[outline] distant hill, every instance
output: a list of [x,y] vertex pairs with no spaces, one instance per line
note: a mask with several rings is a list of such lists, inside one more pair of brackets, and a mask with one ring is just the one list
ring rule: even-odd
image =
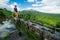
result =
[[24,18],[26,20],[34,21],[37,22],[41,22],[45,25],[49,25],[56,26],[56,28],[58,23],[60,26],[59,22],[60,24],[60,14],[51,14],[53,13],[49,14],[51,13],[46,13],[40,12],[33,10],[24,10],[20,13],[24,16],[21,17]]

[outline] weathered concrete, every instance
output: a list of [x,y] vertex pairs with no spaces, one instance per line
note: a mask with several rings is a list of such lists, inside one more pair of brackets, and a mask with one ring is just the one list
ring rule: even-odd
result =
[[25,38],[25,36],[19,36],[19,31],[17,29],[15,32],[11,33],[11,35],[5,40],[24,40]]
[[[34,23],[26,21],[22,19],[20,19],[20,22],[24,25],[31,31],[32,31],[38,35],[41,35],[39,36],[43,39],[41,40],[60,40],[60,35],[59,37],[60,33],[59,32],[52,30],[41,25]],[[58,36],[58,34],[59,34],[59,35]]]

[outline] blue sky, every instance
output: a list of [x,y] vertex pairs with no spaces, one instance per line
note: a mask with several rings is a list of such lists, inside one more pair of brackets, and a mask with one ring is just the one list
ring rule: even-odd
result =
[[60,0],[0,0],[0,8],[6,8],[7,10],[14,11],[13,9],[15,4],[16,6],[17,4],[18,11],[24,10],[28,10],[32,9],[40,12],[52,13],[56,13],[54,14],[59,13],[60,15]]
[[[34,7],[31,5],[36,3],[36,1],[34,0],[34,2],[28,2],[28,0],[10,0],[8,4],[11,4],[15,2],[18,4],[21,4],[17,6],[21,7],[23,9],[29,7]],[[37,2],[40,1],[42,0],[37,0]]]

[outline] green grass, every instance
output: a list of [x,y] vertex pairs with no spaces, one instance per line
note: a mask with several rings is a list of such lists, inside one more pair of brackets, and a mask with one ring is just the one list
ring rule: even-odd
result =
[[14,23],[16,24],[16,28],[20,31],[23,32],[26,36],[26,40],[41,40],[41,38],[36,34],[32,31],[29,30],[26,26],[27,25],[25,25],[20,22],[21,23]]
[[[39,23],[45,24],[43,25],[46,27],[48,27],[50,25],[56,27],[60,27],[60,14],[53,14],[43,13],[35,11],[21,11],[23,12],[19,12],[19,17],[23,18],[25,20],[34,22]],[[17,27],[16,28],[20,31],[24,32],[30,39],[31,40],[41,40],[39,36],[38,36],[33,32],[29,30],[27,29],[29,28],[25,28],[27,27],[19,22],[20,23],[16,24]],[[8,18],[12,20],[14,20],[10,17],[12,17],[12,14],[13,12],[8,11],[4,9],[0,9],[1,14],[0,12],[1,16],[0,14],[1,21],[0,19],[1,22],[2,18],[4,19]],[[3,14],[2,15],[2,13],[3,13]],[[5,16],[4,17],[4,15],[5,15]],[[4,18],[5,17],[7,18]]]
[[[56,27],[57,27],[60,26],[59,23],[60,25],[60,14],[53,14],[45,13],[34,11],[22,11],[21,13],[20,11],[20,16],[24,19],[28,21],[36,22],[37,23],[43,23],[45,27],[46,26],[50,25]],[[57,26],[57,25],[58,25],[59,26]]]
[[[21,12],[19,12],[19,16],[28,21],[32,21],[32,22],[41,23],[44,24],[44,26],[48,27],[50,24],[51,26],[58,27],[60,26],[60,14],[49,14],[49,13],[42,13],[43,12],[31,11],[30,9],[28,12],[26,9],[25,11],[21,11]],[[0,9],[0,11],[1,13],[0,14],[2,14],[2,13],[7,16],[6,17],[10,19],[14,14],[14,13],[6,10],[6,9]],[[4,16],[2,16],[4,18]],[[1,16],[1,15],[0,15]]]

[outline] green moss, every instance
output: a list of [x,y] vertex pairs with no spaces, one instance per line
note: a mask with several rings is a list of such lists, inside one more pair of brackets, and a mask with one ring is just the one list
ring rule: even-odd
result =
[[16,28],[20,31],[24,33],[25,33],[25,34],[28,38],[25,39],[34,40],[41,40],[41,38],[32,31],[31,31],[26,27],[27,26],[23,24],[19,22],[20,23],[16,23],[17,28],[16,26]]

